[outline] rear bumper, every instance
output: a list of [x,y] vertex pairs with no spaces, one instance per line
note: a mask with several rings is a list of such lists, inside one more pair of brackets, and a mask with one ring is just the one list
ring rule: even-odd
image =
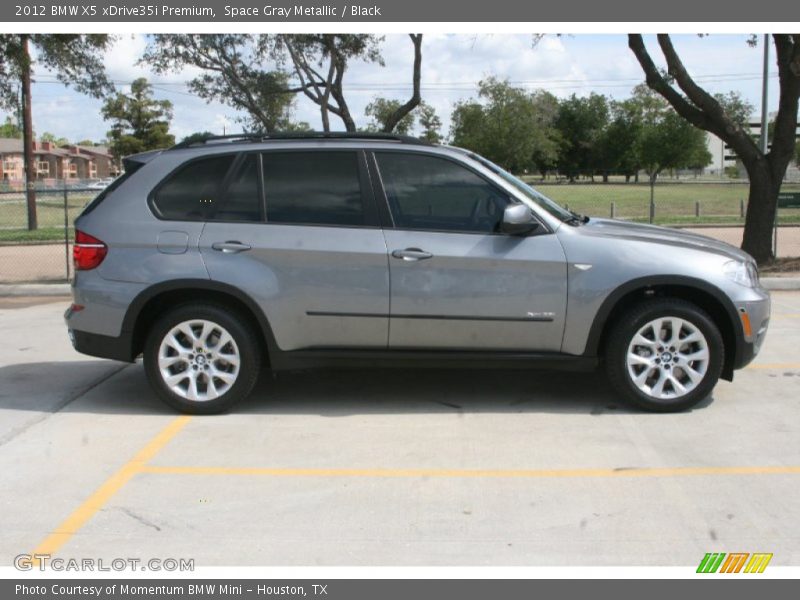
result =
[[71,306],[65,313],[64,317],[68,330],[68,335],[74,349],[80,353],[96,357],[128,362],[133,362],[135,358],[132,354],[132,342],[131,335],[123,331],[119,337],[110,336],[78,330],[70,327],[70,320],[73,314],[73,310]]
[[135,357],[131,356],[131,340],[128,336],[113,337],[73,330],[69,330],[69,335],[75,350],[83,354],[101,358],[110,359],[127,362],[133,362]]

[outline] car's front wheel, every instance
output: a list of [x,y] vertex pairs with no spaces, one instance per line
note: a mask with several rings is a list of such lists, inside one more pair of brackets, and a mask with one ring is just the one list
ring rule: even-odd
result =
[[151,386],[166,403],[179,411],[194,414],[212,414],[222,412],[249,394],[257,380],[260,362],[259,346],[251,331],[237,314],[213,304],[181,305],[165,315],[152,328],[145,342],[144,353],[145,370]]
[[692,407],[709,395],[718,381],[724,361],[724,344],[719,329],[706,312],[690,302],[673,298],[656,298],[637,305],[617,322],[607,341],[605,352],[606,369],[612,386],[628,400],[646,410],[662,412],[679,411]]

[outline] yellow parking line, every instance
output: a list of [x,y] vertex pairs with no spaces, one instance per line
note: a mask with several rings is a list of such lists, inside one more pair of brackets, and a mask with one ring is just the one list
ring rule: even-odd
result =
[[141,468],[142,473],[173,475],[259,476],[276,477],[349,477],[406,478],[436,477],[441,478],[578,478],[601,477],[656,477],[710,475],[800,474],[800,466],[685,467],[663,468],[580,469],[544,470],[503,470],[483,469],[473,470],[451,469],[394,469],[374,468],[356,469],[334,468],[261,468],[170,466],[147,465]]
[[125,464],[107,480],[60,524],[47,538],[38,545],[32,554],[53,554],[59,549],[76,533],[138,472],[184,427],[191,417],[184,415],[176,418],[135,455],[130,461]]
[[800,369],[800,363],[764,363],[760,364],[756,363],[757,364],[751,364],[746,367],[746,369]]

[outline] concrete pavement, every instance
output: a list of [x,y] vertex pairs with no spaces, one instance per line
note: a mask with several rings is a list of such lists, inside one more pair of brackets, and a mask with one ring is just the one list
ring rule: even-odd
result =
[[737,373],[735,383],[720,382],[712,398],[690,412],[672,415],[641,414],[620,403],[599,375],[545,372],[393,371],[295,372],[263,377],[252,397],[227,416],[176,417],[148,389],[141,366],[83,358],[70,349],[60,320],[63,302],[0,309],[0,323],[8,341],[0,353],[1,394],[0,487],[0,560],[7,564],[19,552],[48,551],[62,557],[189,557],[199,565],[696,565],[707,551],[773,552],[773,564],[800,564],[800,355],[800,293],[774,293],[774,313],[765,348],[752,367]]

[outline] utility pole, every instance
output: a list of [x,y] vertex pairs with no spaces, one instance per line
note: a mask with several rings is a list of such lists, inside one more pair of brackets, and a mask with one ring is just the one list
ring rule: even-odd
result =
[[31,70],[29,46],[29,36],[24,33],[21,37],[23,57],[22,84],[22,109],[25,174],[27,209],[28,229],[35,231],[38,227],[36,209],[36,197],[35,186],[36,174],[33,147],[33,133],[31,103]]

